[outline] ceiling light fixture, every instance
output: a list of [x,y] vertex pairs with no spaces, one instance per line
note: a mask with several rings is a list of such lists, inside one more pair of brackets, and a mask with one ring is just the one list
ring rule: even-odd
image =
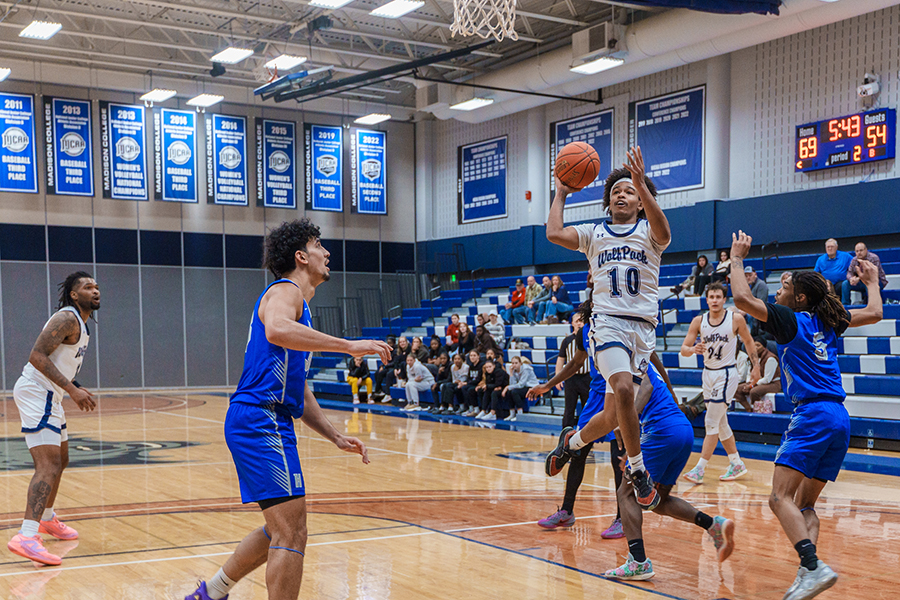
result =
[[391,18],[398,18],[421,7],[425,4],[424,0],[394,0],[369,12],[373,16]]
[[265,67],[271,70],[276,69],[280,71],[286,71],[306,62],[308,58],[304,57],[293,56],[291,55],[283,54],[265,63]]
[[176,95],[177,91],[173,90],[162,89],[156,88],[151,91],[146,93],[140,97],[140,100],[145,102],[158,103],[169,99]]
[[49,39],[62,29],[62,24],[58,23],[49,22],[34,20],[19,33],[19,37],[44,40]]
[[352,0],[311,0],[308,5],[319,7],[321,8],[334,9],[340,8],[352,2]]
[[211,57],[210,61],[227,64],[235,64],[244,60],[253,54],[253,50],[248,48],[228,47]]
[[207,108],[221,102],[225,96],[212,94],[203,93],[187,101],[186,104],[200,108]]
[[449,108],[454,110],[469,111],[492,104],[495,101],[491,98],[474,97],[474,98],[450,106]]
[[1,82],[7,79],[11,73],[11,69],[9,68],[0,68],[0,82]]
[[372,125],[386,121],[391,119],[391,115],[387,114],[377,113],[371,113],[371,114],[358,118],[354,122],[358,124],[368,125]]
[[594,74],[622,65],[625,61],[619,58],[605,56],[590,60],[579,65],[570,67],[570,71],[581,74],[588,75]]

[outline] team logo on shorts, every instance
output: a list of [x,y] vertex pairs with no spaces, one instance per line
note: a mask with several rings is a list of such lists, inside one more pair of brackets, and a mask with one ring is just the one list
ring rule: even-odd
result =
[[226,146],[219,152],[219,164],[228,169],[235,169],[241,164],[241,155],[237,148],[230,146]]
[[363,175],[370,180],[374,180],[380,177],[382,169],[382,162],[376,159],[368,159],[361,162],[361,171]]
[[118,158],[128,162],[133,161],[138,158],[141,152],[141,147],[136,140],[130,137],[123,137],[115,144],[115,153]]
[[11,127],[4,131],[2,138],[2,147],[16,153],[21,152],[27,148],[30,140],[28,135],[21,128],[15,127]]
[[337,157],[328,155],[326,155],[317,157],[316,162],[316,169],[325,176],[328,177],[337,172],[337,166],[338,162]]
[[86,142],[77,132],[68,132],[60,138],[60,151],[72,157],[76,157],[82,154],[86,148]]

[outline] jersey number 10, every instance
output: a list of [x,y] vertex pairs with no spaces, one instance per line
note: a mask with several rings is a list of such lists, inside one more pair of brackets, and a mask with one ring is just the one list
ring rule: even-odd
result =
[[[625,287],[629,295],[635,297],[640,294],[640,287],[641,283],[639,270],[635,267],[630,267],[625,270]],[[610,296],[614,298],[622,297],[621,287],[619,281],[619,267],[617,266],[612,268],[608,271],[609,281]]]

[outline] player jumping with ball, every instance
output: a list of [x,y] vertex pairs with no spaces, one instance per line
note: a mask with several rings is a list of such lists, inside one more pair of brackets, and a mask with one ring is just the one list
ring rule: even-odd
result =
[[615,401],[607,403],[609,411],[595,416],[579,432],[569,427],[562,430],[558,447],[547,456],[546,471],[551,476],[559,472],[572,454],[610,429],[606,420],[617,419],[628,456],[637,502],[646,510],[653,510],[660,501],[654,483],[645,468],[641,451],[639,422],[634,405],[635,394],[647,370],[650,355],[655,349],[658,306],[658,286],[661,255],[672,239],[669,224],[655,197],[656,187],[644,173],[644,164],[640,147],[633,147],[623,168],[614,170],[606,180],[603,205],[612,219],[598,224],[587,224],[565,227],[563,220],[566,197],[575,190],[557,180],[557,189],[548,218],[546,235],[549,241],[571,250],[577,250],[587,255],[594,284],[591,325],[591,353]]

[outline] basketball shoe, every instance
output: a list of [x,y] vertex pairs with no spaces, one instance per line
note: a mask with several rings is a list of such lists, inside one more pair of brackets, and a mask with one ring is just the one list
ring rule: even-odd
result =
[[836,582],[838,578],[837,574],[820,559],[817,564],[816,570],[810,571],[801,566],[794,584],[785,595],[783,600],[808,600],[814,597],[833,586]]
[[574,451],[569,448],[569,443],[571,438],[576,432],[574,428],[570,427],[565,427],[560,434],[558,444],[556,448],[548,454],[545,460],[545,471],[548,476],[552,477],[558,475],[564,466],[573,456],[577,456],[580,451]]
[[555,513],[537,522],[539,526],[546,529],[554,529],[560,527],[572,527],[576,520],[573,514],[565,510],[560,509]]
[[36,562],[51,566],[61,565],[61,561],[60,557],[49,553],[44,546],[40,534],[31,537],[27,537],[21,533],[17,533],[8,543],[8,549],[15,554]]
[[77,531],[60,521],[54,512],[52,519],[39,521],[39,532],[48,534],[60,540],[68,540],[77,539],[78,535]]
[[603,573],[602,577],[610,579],[627,580],[634,580],[636,581],[647,580],[653,577],[655,573],[653,571],[651,559],[638,563],[629,552],[626,562],[621,566]]
[[718,561],[721,562],[727,559],[733,551],[734,547],[734,532],[735,526],[734,522],[721,516],[715,516],[713,525],[707,531],[713,540],[718,556]]
[[695,484],[702,484],[705,473],[705,469],[695,466],[695,467],[683,475],[685,479]]
[[718,478],[722,481],[733,481],[749,472],[743,462],[735,464],[729,464],[729,466],[725,473]]

